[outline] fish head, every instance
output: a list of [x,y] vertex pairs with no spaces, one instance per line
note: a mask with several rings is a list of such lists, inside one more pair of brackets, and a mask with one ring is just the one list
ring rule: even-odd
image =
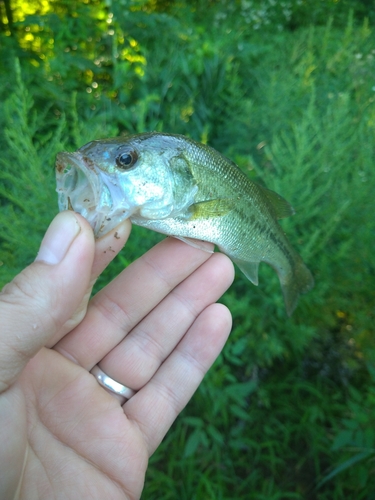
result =
[[153,133],[134,136],[92,141],[73,153],[61,152],[56,157],[56,170],[59,210],[72,209],[85,217],[93,228],[96,237],[101,237],[128,217],[138,220],[163,219],[174,215],[193,202],[194,194],[197,190],[188,163],[184,157],[182,147],[174,137],[162,134]]

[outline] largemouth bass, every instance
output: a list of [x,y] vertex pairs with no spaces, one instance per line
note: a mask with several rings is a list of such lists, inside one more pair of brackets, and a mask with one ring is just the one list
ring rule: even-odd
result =
[[56,168],[60,210],[72,209],[83,215],[90,223],[97,237],[102,236],[128,217],[133,223],[183,240],[195,246],[202,247],[204,241],[213,243],[234,261],[253,284],[258,285],[258,267],[261,261],[271,265],[277,272],[283,293],[287,312],[290,316],[296,306],[299,295],[313,288],[313,276],[286,238],[276,219],[294,214],[293,208],[279,195],[248,179],[234,163],[209,146],[198,143],[184,136],[159,133],[147,133],[132,136],[92,141],[73,153],[62,152],[57,155]]

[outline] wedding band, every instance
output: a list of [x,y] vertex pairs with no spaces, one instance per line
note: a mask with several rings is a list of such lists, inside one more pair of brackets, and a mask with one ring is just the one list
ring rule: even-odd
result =
[[107,375],[100,369],[98,365],[95,365],[92,369],[90,373],[95,377],[98,383],[102,386],[115,394],[125,397],[127,399],[129,399],[137,393],[133,390],[119,383]]

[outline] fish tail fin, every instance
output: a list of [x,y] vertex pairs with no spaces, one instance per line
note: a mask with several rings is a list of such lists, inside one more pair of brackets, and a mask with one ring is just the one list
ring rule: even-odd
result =
[[314,280],[311,273],[304,263],[301,258],[298,258],[293,269],[293,273],[291,273],[285,281],[281,279],[281,286],[284,298],[286,309],[288,316],[291,316],[297,305],[298,299],[300,295],[308,292],[314,285]]

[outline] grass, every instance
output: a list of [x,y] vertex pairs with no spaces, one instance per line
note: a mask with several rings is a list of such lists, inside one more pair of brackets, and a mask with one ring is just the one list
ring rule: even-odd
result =
[[[282,194],[296,208],[297,215],[281,222],[284,229],[315,275],[316,288],[303,298],[291,319],[286,316],[277,277],[271,268],[261,265],[259,288],[251,286],[239,271],[234,284],[222,300],[232,311],[235,325],[225,349],[192,400],[151,459],[143,499],[295,499],[328,500],[345,498],[370,499],[375,489],[374,478],[375,441],[374,300],[375,259],[373,249],[375,226],[373,210],[375,106],[374,80],[375,60],[374,31],[365,23],[358,24],[351,18],[339,29],[331,20],[324,26],[256,35],[255,31],[223,31],[223,24],[208,30],[190,17],[188,26],[177,16],[143,14],[143,23],[151,22],[148,34],[137,26],[136,63],[118,61],[106,70],[112,83],[102,88],[99,98],[81,91],[73,78],[60,92],[61,102],[55,99],[57,83],[12,61],[12,93],[4,82],[2,95],[8,94],[0,113],[4,131],[0,141],[3,153],[0,163],[0,272],[1,286],[34,259],[44,230],[57,211],[53,166],[55,153],[64,149],[71,150],[95,138],[115,135],[124,130],[135,132],[158,130],[185,134],[209,143],[234,160],[250,176]],[[126,248],[100,279],[98,289],[159,239],[159,235],[135,227]],[[151,34],[162,26],[169,28],[164,42]],[[48,87],[52,92],[42,101],[40,94]],[[110,97],[110,88],[119,89],[116,99]],[[39,76],[37,88],[31,84]]]

